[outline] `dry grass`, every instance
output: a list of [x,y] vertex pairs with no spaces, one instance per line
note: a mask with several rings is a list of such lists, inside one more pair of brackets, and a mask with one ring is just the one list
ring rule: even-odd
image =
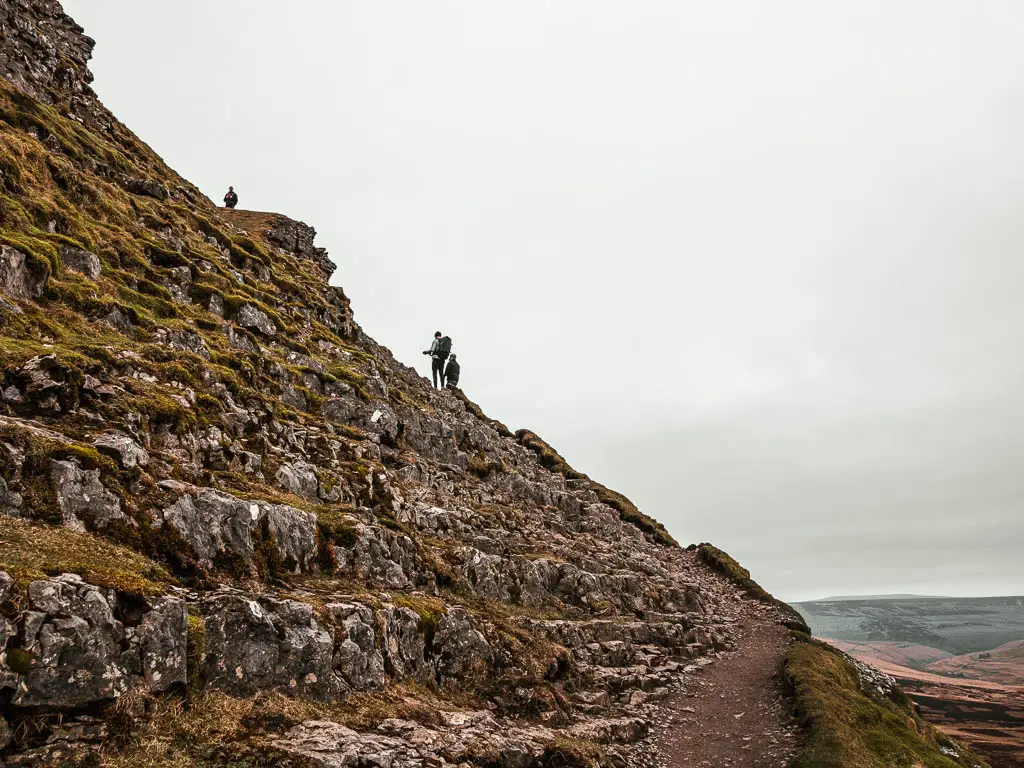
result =
[[150,715],[143,721],[126,710],[139,708],[140,701],[123,703],[127,717],[112,719],[124,723],[130,730],[119,735],[120,745],[109,744],[103,752],[101,764],[105,768],[181,768],[270,765],[265,760],[273,751],[271,742],[292,727],[306,720],[325,720],[337,722],[357,730],[369,729],[390,718],[399,718],[437,725],[439,711],[456,708],[455,703],[413,684],[395,685],[380,693],[354,693],[336,702],[324,704],[295,699],[276,693],[262,693],[250,699],[235,698],[219,693],[206,693],[187,700],[168,698],[147,701]]
[[146,557],[87,533],[79,533],[63,528],[33,523],[19,519],[1,518],[0,523],[0,570],[6,570],[18,584],[24,586],[31,581],[62,573],[73,573],[98,586],[115,588],[125,593],[137,595],[154,595],[162,593],[172,578],[163,568]]

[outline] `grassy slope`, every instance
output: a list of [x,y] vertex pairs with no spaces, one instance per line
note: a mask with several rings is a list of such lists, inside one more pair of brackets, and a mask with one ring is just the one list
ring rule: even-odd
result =
[[876,691],[866,694],[854,664],[845,654],[826,644],[802,636],[793,643],[788,656],[786,673],[795,693],[796,712],[807,725],[807,743],[803,751],[792,764],[792,768],[887,768],[902,766],[917,768],[984,768],[985,764],[965,747],[943,735],[917,715],[913,704],[897,687],[890,698]]

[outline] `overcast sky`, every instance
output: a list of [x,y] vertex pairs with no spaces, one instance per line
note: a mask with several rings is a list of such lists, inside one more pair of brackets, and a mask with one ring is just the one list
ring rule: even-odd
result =
[[1024,46],[1024,4],[1017,0],[698,1],[626,0],[291,0],[65,0],[66,9],[96,38],[95,87],[106,104],[174,167],[218,201],[233,183],[245,208],[282,212],[316,226],[365,330],[426,373],[422,354],[436,328],[453,336],[467,393],[509,426],[534,428],[579,468],[628,495],[684,543],[710,540],[739,558],[765,587],[787,600],[855,593],[1024,594],[1024,261]]

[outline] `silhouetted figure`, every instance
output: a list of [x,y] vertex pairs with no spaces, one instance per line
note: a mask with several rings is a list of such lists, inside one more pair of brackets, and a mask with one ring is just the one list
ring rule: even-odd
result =
[[451,354],[444,372],[444,376],[447,383],[446,386],[449,388],[454,388],[458,386],[460,375],[460,366],[456,359],[456,354]]
[[233,186],[229,186],[229,190],[224,198],[224,202],[226,207],[231,209],[235,208],[238,202],[238,197],[233,188]]
[[450,337],[446,336],[442,336],[441,331],[436,331],[430,349],[423,352],[423,354],[432,356],[432,371],[433,381],[435,388],[443,388],[445,385],[445,363],[451,351],[452,342]]

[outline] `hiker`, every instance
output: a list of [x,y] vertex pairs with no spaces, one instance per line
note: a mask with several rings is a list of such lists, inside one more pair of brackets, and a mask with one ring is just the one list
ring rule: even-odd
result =
[[423,354],[432,356],[432,371],[434,387],[438,388],[438,381],[440,378],[440,388],[444,388],[445,384],[445,363],[451,351],[452,342],[449,336],[442,336],[441,331],[435,332],[433,341],[429,350],[424,351]]
[[456,354],[451,354],[444,372],[444,376],[447,382],[446,386],[450,389],[453,389],[457,387],[459,381],[460,371],[460,366],[456,359]]
[[229,186],[229,190],[225,196],[224,199],[225,206],[230,209],[234,209],[238,202],[238,197],[233,188],[233,186]]

